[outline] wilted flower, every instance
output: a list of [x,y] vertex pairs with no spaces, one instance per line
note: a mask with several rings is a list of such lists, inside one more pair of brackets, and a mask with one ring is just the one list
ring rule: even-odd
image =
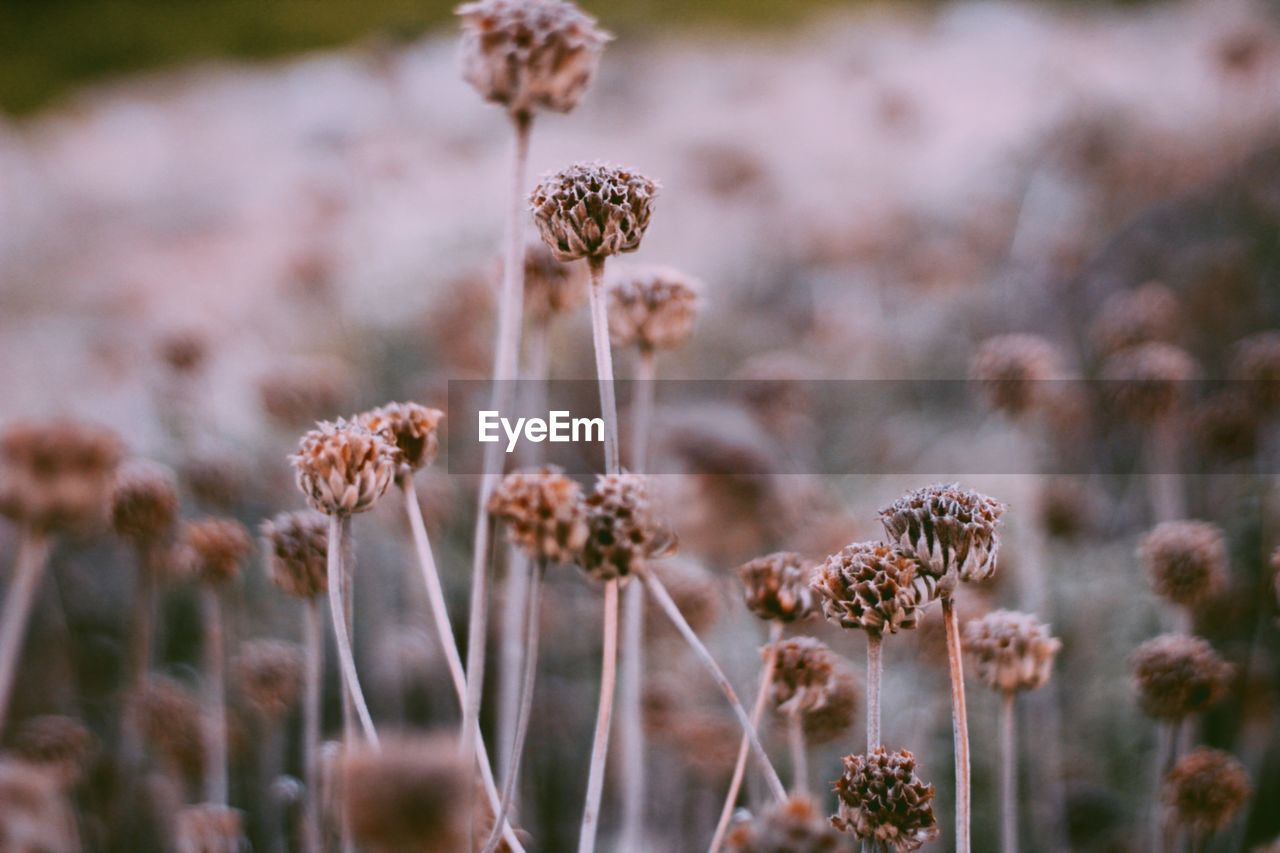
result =
[[648,492],[647,480],[640,474],[624,473],[599,476],[594,493],[586,499],[588,536],[578,560],[583,569],[600,580],[629,577],[636,564],[653,557],[664,556],[672,550],[675,544],[673,534],[657,516]]
[[1191,356],[1179,347],[1163,343],[1145,343],[1123,350],[1109,357],[1102,369],[1102,378],[1109,382],[1108,390],[1117,407],[1128,416],[1139,422],[1150,422],[1167,416],[1179,406],[1186,394],[1186,384],[1198,376],[1199,370]]
[[574,562],[585,543],[588,535],[587,512],[580,485],[552,465],[536,469],[514,472],[506,476],[491,493],[487,509],[491,516],[506,523],[509,541],[521,548],[531,559],[541,559],[551,562]]
[[226,806],[206,803],[186,807],[179,811],[176,821],[177,853],[235,853],[245,848],[241,816],[239,811]]
[[83,724],[73,718],[61,715],[46,715],[31,718],[23,722],[13,740],[12,754],[24,762],[47,769],[65,788],[73,787],[83,778],[96,743],[94,736]]
[[1000,502],[974,491],[961,489],[958,484],[937,484],[907,493],[879,513],[888,539],[914,552],[931,573],[941,578],[954,571],[962,582],[987,580],[995,573],[998,550],[998,528],[1005,506]]
[[524,308],[526,314],[534,324],[545,324],[556,316],[571,313],[587,299],[588,278],[584,265],[559,261],[546,244],[539,241],[527,245],[524,259],[525,283]]
[[977,677],[991,689],[1006,692],[1039,688],[1048,681],[1054,659],[1062,643],[1049,634],[1049,628],[1030,614],[998,609],[967,623],[964,638],[964,648],[974,665]]
[[1248,775],[1241,763],[1229,753],[1205,747],[1197,747],[1179,760],[1164,778],[1164,798],[1171,807],[1176,824],[1197,833],[1211,833],[1223,828],[1231,822],[1252,793]]
[[281,513],[262,523],[260,530],[264,546],[268,571],[272,581],[287,594],[301,598],[310,598],[327,592],[327,519],[322,515],[310,511]]
[[313,508],[328,515],[359,513],[368,510],[383,495],[390,484],[396,469],[398,450],[380,435],[371,432],[358,424],[339,419],[335,422],[323,422],[301,438],[298,452],[288,458],[295,468],[297,485]]
[[397,448],[399,464],[410,473],[428,465],[435,459],[439,448],[437,431],[439,423],[444,415],[442,411],[413,403],[391,403],[357,416],[358,423],[370,432],[382,435],[384,439]]
[[799,636],[781,640],[773,645],[773,652],[776,656],[774,675],[770,687],[770,695],[774,706],[781,714],[790,714],[824,705],[834,685],[838,659],[826,644],[812,637]]
[[1217,526],[1207,522],[1186,520],[1161,523],[1145,536],[1137,550],[1157,594],[1180,606],[1193,606],[1217,590],[1225,580],[1228,558],[1225,538]]
[[1061,377],[1061,361],[1057,348],[1045,339],[1032,334],[1007,334],[986,339],[979,348],[971,364],[970,376],[982,386],[993,407],[1015,416],[1025,413],[1044,399],[1045,390],[1041,383]]
[[188,569],[194,577],[202,582],[220,584],[234,580],[239,572],[240,563],[250,555],[253,549],[253,542],[249,533],[241,523],[232,519],[210,518],[185,523],[180,538]]
[[806,618],[815,613],[819,604],[810,584],[815,572],[813,563],[795,552],[779,552],[754,559],[739,567],[737,571],[744,587],[744,597],[747,607],[761,619],[788,622]]
[[1181,309],[1177,298],[1167,287],[1157,282],[1148,282],[1133,289],[1120,291],[1108,297],[1095,316],[1088,333],[1094,349],[1099,355],[1108,356],[1137,345],[1154,342],[1167,342],[1176,339],[1181,326]]
[[103,428],[71,421],[12,423],[0,433],[0,514],[42,530],[78,529],[95,526],[108,518],[115,469],[121,458],[121,447],[116,435]]
[[733,829],[727,839],[729,849],[745,853],[852,853],[853,845],[828,823],[813,800],[803,795],[795,794],[783,802],[770,804],[760,815]]
[[601,259],[614,254],[637,250],[649,223],[652,202],[659,186],[654,181],[631,171],[599,163],[579,163],[543,178],[530,196],[530,205],[541,237],[560,261],[570,261],[582,258]]
[[276,640],[260,639],[242,643],[236,664],[235,675],[240,695],[260,716],[277,719],[285,715],[297,700],[302,688],[302,673],[303,659],[301,651],[295,644]]
[[145,460],[134,460],[125,464],[117,474],[112,497],[112,524],[116,533],[138,544],[154,544],[166,538],[172,531],[178,515],[178,500],[176,478],[167,467]]
[[609,291],[608,322],[611,339],[615,347],[635,346],[642,350],[670,349],[682,345],[691,334],[700,301],[700,284],[677,270],[664,267],[643,267],[613,272]]
[[885,545],[874,541],[850,544],[823,563],[812,582],[812,589],[818,594],[824,613],[829,620],[846,628],[856,628],[878,633],[914,628],[921,611],[936,595],[938,580],[917,557],[915,551],[896,545]]
[[837,815],[832,818],[832,825],[861,839],[881,842],[896,851],[913,851],[937,837],[938,830],[931,806],[935,793],[934,787],[921,781],[915,774],[915,757],[908,751],[889,752],[881,746],[864,755],[850,755],[843,758],[844,772],[834,785],[839,801]]
[[1177,721],[1206,709],[1219,700],[1225,693],[1233,673],[1231,665],[1222,660],[1205,639],[1186,635],[1165,634],[1146,641],[1132,655],[1133,676],[1140,704],[1149,716],[1162,720]]
[[344,812],[355,841],[365,850],[401,853],[458,850],[466,848],[467,774],[457,754],[456,744],[446,737],[388,738],[381,750],[362,743],[345,749],[340,758],[341,789]]

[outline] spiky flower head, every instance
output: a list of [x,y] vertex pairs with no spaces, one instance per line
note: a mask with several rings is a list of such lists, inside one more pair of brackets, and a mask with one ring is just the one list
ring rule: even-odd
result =
[[524,260],[525,282],[524,311],[534,324],[545,324],[554,317],[571,313],[587,300],[588,277],[584,265],[576,263],[566,263],[558,260],[547,244],[537,241],[527,245]]
[[532,559],[556,563],[575,561],[588,536],[587,513],[580,485],[555,466],[544,467],[513,472],[505,477],[489,496],[488,509],[490,515],[506,523],[508,538]]
[[658,190],[658,183],[633,171],[601,163],[579,163],[544,177],[530,195],[530,204],[539,233],[557,259],[565,262],[583,258],[601,260],[612,255],[636,250],[649,224],[653,200]]
[[443,737],[418,736],[387,739],[382,749],[363,744],[345,749],[341,754],[339,770],[344,812],[355,841],[365,850],[405,853],[466,849],[467,777],[464,764],[459,761],[455,744]]
[[1177,761],[1165,776],[1163,782],[1164,799],[1171,808],[1174,820],[1178,825],[1197,834],[1209,834],[1225,828],[1233,820],[1252,793],[1249,777],[1243,765],[1230,753],[1206,747],[1197,747]]
[[1007,334],[989,338],[980,345],[970,365],[970,375],[981,387],[993,407],[1014,416],[1025,414],[1045,399],[1045,382],[1062,376],[1061,360],[1057,348],[1043,337],[1030,334]]
[[813,562],[794,552],[778,552],[751,560],[739,567],[737,571],[744,587],[744,599],[748,608],[761,619],[789,622],[807,618],[817,611],[818,601],[810,585],[815,570]]
[[1166,342],[1176,339],[1181,327],[1181,309],[1177,297],[1164,285],[1158,282],[1148,282],[1135,288],[1114,293],[1105,300],[1093,320],[1089,332],[1089,337],[1095,351],[1102,356],[1109,356],[1128,348],[1152,342]]
[[301,598],[310,598],[327,592],[327,520],[324,515],[310,511],[280,513],[262,523],[260,529],[269,577],[284,593]]
[[379,434],[374,433],[359,424],[340,419],[335,422],[322,422],[302,437],[298,452],[288,458],[295,468],[297,485],[313,508],[327,515],[351,514],[367,511],[385,493],[393,478],[398,462],[398,449]]
[[846,628],[855,628],[877,633],[895,633],[902,629],[913,629],[923,609],[937,594],[938,579],[918,558],[915,551],[898,545],[886,545],[876,542],[862,542],[849,545],[827,559],[819,568],[812,582],[812,588],[818,596],[827,619]]
[[199,581],[216,585],[230,582],[237,577],[241,563],[250,555],[253,549],[252,539],[246,528],[237,520],[224,518],[210,518],[184,523],[180,537],[182,551],[188,572]]
[[964,648],[973,664],[978,678],[991,689],[1006,692],[1037,689],[1049,680],[1054,659],[1061,646],[1061,641],[1050,635],[1048,626],[1040,622],[1031,614],[1005,610],[996,610],[968,622],[965,627]]
[[504,105],[513,116],[528,118],[539,108],[564,113],[574,108],[593,79],[604,46],[612,37],[597,26],[596,20],[572,3],[561,0],[480,0],[460,5],[455,12],[462,18],[463,34],[461,49],[463,77],[488,101]]
[[31,718],[23,722],[14,738],[11,750],[14,756],[27,763],[47,769],[67,788],[74,787],[84,776],[96,743],[94,736],[83,724],[71,717],[60,715],[45,715]]
[[184,807],[178,812],[176,820],[177,853],[234,853],[246,847],[243,831],[241,814],[238,810],[222,805],[206,803]]
[[804,795],[794,794],[783,802],[770,804],[759,816],[734,828],[727,839],[729,849],[743,853],[853,853],[854,847],[850,840],[835,830],[823,816],[814,800]]
[[121,467],[117,474],[112,497],[112,522],[115,532],[139,545],[155,544],[167,538],[172,531],[177,520],[179,504],[176,477],[169,468],[147,460],[132,460]]
[[683,344],[691,334],[701,300],[699,282],[673,268],[651,266],[615,270],[611,275],[608,306],[608,325],[613,346],[620,348],[634,346],[643,351],[675,348]]
[[970,582],[988,579],[994,575],[999,545],[998,529],[1005,507],[1001,502],[975,491],[963,489],[957,484],[935,484],[906,494],[879,512],[888,540],[914,552],[930,573],[941,579],[954,573],[960,581]]
[[865,755],[848,755],[843,760],[844,772],[834,785],[839,801],[837,813],[831,820],[833,826],[860,839],[880,842],[895,851],[914,851],[938,836],[938,828],[932,810],[934,787],[921,781],[915,774],[915,757],[908,751],[889,752],[881,745]]
[[1181,404],[1186,395],[1187,384],[1199,375],[1199,367],[1186,351],[1172,344],[1160,343],[1145,343],[1123,350],[1109,357],[1102,367],[1102,378],[1109,382],[1108,391],[1118,410],[1137,422],[1148,423],[1170,415]]
[[1137,551],[1157,594],[1178,605],[1192,606],[1204,600],[1222,586],[1225,579],[1228,560],[1225,538],[1220,528],[1208,522],[1184,520],[1160,523],[1144,537]]
[[849,666],[841,661],[836,667],[821,703],[801,710],[801,721],[807,743],[814,746],[832,742],[844,736],[854,722],[861,702],[861,696],[857,676]]
[[600,580],[629,577],[635,567],[647,559],[666,555],[675,549],[674,535],[659,517],[649,494],[647,479],[642,475],[624,472],[599,476],[593,493],[586,499],[588,536],[577,559],[580,566],[591,575]]
[[1178,721],[1206,709],[1218,701],[1226,693],[1234,668],[1219,657],[1206,640],[1188,635],[1165,634],[1147,641],[1137,648],[1131,658],[1134,683],[1142,709],[1148,715],[1159,720]]
[[1273,411],[1280,406],[1280,332],[1270,331],[1252,335],[1241,340],[1235,345],[1229,373],[1232,378],[1244,383],[1251,399],[1265,411]]
[[805,635],[780,640],[772,646],[772,653],[776,656],[774,673],[770,687],[770,697],[776,710],[787,715],[818,707],[825,703],[834,685],[838,659],[834,652],[822,641]]
[[303,659],[301,651],[296,644],[270,639],[261,639],[243,642],[234,670],[240,696],[261,716],[270,719],[278,719],[284,716],[297,700],[302,688],[302,676]]
[[398,476],[403,477],[430,464],[438,454],[438,426],[444,415],[443,411],[413,403],[397,403],[393,402],[361,414],[357,418],[358,423],[370,432],[380,435],[398,450],[397,460],[400,466]]
[[47,531],[77,530],[95,527],[107,519],[115,470],[122,455],[121,445],[114,433],[99,427],[74,421],[57,420],[46,422],[20,422],[11,424],[0,433],[0,514],[37,529]]

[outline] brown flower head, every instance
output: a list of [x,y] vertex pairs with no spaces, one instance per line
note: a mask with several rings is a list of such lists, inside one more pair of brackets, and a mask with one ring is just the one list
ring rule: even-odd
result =
[[801,709],[803,729],[808,743],[815,746],[832,742],[844,736],[855,720],[861,699],[857,677],[852,669],[842,662],[836,666],[822,702],[811,707]]
[[599,580],[629,577],[636,565],[647,559],[666,555],[674,549],[674,535],[658,517],[649,495],[647,479],[640,474],[624,473],[599,476],[593,493],[586,499],[588,534],[585,544],[577,559],[583,569]]
[[810,586],[815,571],[814,564],[795,552],[778,552],[754,559],[739,567],[737,571],[744,587],[744,597],[747,607],[762,619],[789,622],[807,618],[817,612],[818,602]]
[[581,486],[553,465],[540,468],[514,472],[506,476],[493,491],[488,501],[488,511],[492,516],[505,522],[509,539],[532,559],[558,563],[574,562],[586,541],[588,533],[586,505],[583,500]]
[[1228,561],[1227,549],[1223,533],[1216,525],[1201,521],[1175,521],[1159,524],[1144,537],[1139,546],[1138,553],[1157,594],[1178,605],[1191,607],[1204,600],[1221,587],[1225,580]]
[[253,541],[247,529],[237,520],[222,518],[209,518],[185,523],[182,528],[180,539],[188,570],[199,581],[212,584],[222,584],[232,581],[237,577],[241,563],[253,552]]
[[691,334],[699,307],[701,285],[693,279],[674,269],[663,267],[641,267],[616,270],[611,275],[608,306],[608,323],[613,346],[620,348],[634,346],[642,350],[671,349],[682,345]]
[[594,77],[604,45],[612,37],[597,26],[595,19],[565,0],[479,0],[459,6],[456,13],[462,18],[463,34],[461,49],[463,77],[488,101],[504,105],[512,115],[527,118],[540,109],[566,113],[575,107]]
[[861,839],[877,841],[896,851],[913,851],[937,837],[938,830],[932,809],[935,787],[921,781],[915,774],[915,757],[908,751],[889,752],[883,747],[877,747],[868,754],[847,756],[843,759],[844,772],[834,785],[839,801],[837,814],[832,819],[832,825]]
[[202,717],[199,701],[190,691],[176,681],[154,675],[144,686],[136,698],[142,728],[153,749],[190,783],[200,778],[204,763]]
[[241,645],[235,673],[240,695],[255,712],[266,718],[277,719],[285,715],[297,700],[302,688],[303,674],[303,660],[301,651],[295,644],[276,640],[261,639],[246,642]]
[[327,593],[327,520],[325,516],[310,511],[281,513],[262,523],[260,530],[266,557],[266,563],[271,580],[285,593],[300,598],[309,598]]
[[121,457],[121,446],[114,433],[96,426],[70,421],[12,423],[0,433],[0,514],[41,530],[78,530],[97,526],[108,518],[114,474]]
[[327,515],[350,514],[366,511],[384,494],[391,482],[397,465],[398,449],[382,436],[354,423],[340,419],[335,422],[321,422],[301,439],[298,452],[288,458],[295,468],[297,485],[313,508]]
[[1015,416],[1025,414],[1045,398],[1045,382],[1062,377],[1061,359],[1057,348],[1045,339],[1032,334],[1007,334],[986,339],[978,349],[971,364],[970,375],[980,385],[994,408]]
[[189,328],[170,331],[161,337],[156,344],[156,352],[162,362],[172,371],[177,374],[192,374],[198,372],[204,364],[208,355],[209,343],[207,337],[198,330]]
[[13,740],[12,754],[26,763],[45,768],[66,788],[74,787],[86,774],[88,765],[96,746],[96,739],[82,723],[70,717],[59,715],[46,715],[31,718],[23,722]]
[[538,241],[527,245],[524,262],[525,276],[524,310],[526,314],[534,324],[545,324],[554,317],[571,313],[587,299],[588,278],[583,264],[565,263],[557,259],[545,242]]
[[252,486],[250,473],[236,454],[224,451],[203,452],[184,460],[179,469],[180,480],[196,502],[207,510],[228,513],[244,502]]
[[1051,537],[1063,539],[1074,538],[1090,528],[1093,523],[1092,495],[1087,486],[1077,478],[1053,478],[1045,481],[1041,490],[1039,506],[1039,518],[1045,532]]
[[1165,286],[1157,282],[1148,282],[1136,288],[1120,291],[1107,298],[1094,318],[1089,331],[1089,337],[1095,352],[1104,357],[1141,344],[1176,340],[1182,324],[1181,310],[1177,297]]
[[176,820],[177,853],[238,853],[246,848],[240,812],[226,806],[206,803],[184,807],[178,812]]
[[853,853],[854,847],[848,838],[842,835],[829,824],[813,800],[797,793],[781,803],[770,804],[759,816],[734,828],[727,839],[729,849],[743,853]]
[[153,544],[166,539],[173,530],[178,514],[178,500],[176,479],[172,471],[161,465],[145,460],[133,460],[123,466],[117,475],[112,498],[112,523],[116,533],[140,545]]
[[1229,753],[1205,747],[1197,747],[1180,759],[1164,777],[1163,786],[1164,799],[1172,809],[1174,820],[1182,827],[1198,834],[1208,834],[1223,829],[1233,820],[1252,793],[1249,777],[1241,763]]
[[438,426],[444,415],[442,411],[413,403],[391,403],[357,416],[358,423],[370,432],[378,434],[398,449],[398,461],[401,466],[400,477],[425,467],[433,462],[439,450],[438,435]]
[[1107,391],[1119,411],[1138,422],[1148,423],[1169,416],[1185,399],[1188,383],[1198,377],[1199,369],[1192,357],[1178,346],[1162,343],[1145,343],[1123,350],[1109,357],[1102,367],[1102,378],[1108,381]]
[[775,708],[779,713],[788,715],[824,705],[834,685],[839,659],[826,644],[812,637],[800,636],[779,640],[773,647],[776,658],[775,669],[770,688],[770,697]]
[[633,171],[598,163],[579,163],[543,178],[530,196],[530,204],[540,235],[557,259],[565,262],[583,258],[601,260],[613,254],[636,251],[650,220],[652,203],[658,189],[657,183]]
[[1242,382],[1250,397],[1263,411],[1272,412],[1280,407],[1280,332],[1272,331],[1255,334],[1241,340],[1235,345],[1229,373],[1232,379]]
[[895,633],[901,629],[914,629],[922,609],[936,597],[938,580],[920,561],[914,551],[898,545],[885,545],[874,541],[850,544],[823,562],[812,582],[812,588],[818,596],[827,619],[846,628],[857,628],[876,633]]
[[62,788],[54,775],[23,761],[0,760],[0,850],[33,853],[40,851],[72,852],[81,849],[76,826],[75,816]]
[[[720,612],[721,588],[717,578],[704,567],[691,559],[677,557],[654,562],[649,569],[664,586],[688,624],[697,633],[702,633],[713,625]],[[668,619],[655,608],[647,608],[646,612],[647,630],[650,636],[660,636],[675,630]]]
[[1005,506],[998,501],[974,491],[961,489],[958,484],[937,484],[908,493],[880,512],[881,518],[888,540],[914,551],[930,572],[940,578],[954,572],[962,582],[987,580],[995,573],[999,542],[998,528]]
[[1206,709],[1218,701],[1226,692],[1233,674],[1233,667],[1221,659],[1204,638],[1166,633],[1147,641],[1136,649],[1131,659],[1134,681],[1140,704],[1145,713],[1158,720],[1178,721]]
[[1238,388],[1227,388],[1198,401],[1192,416],[1190,426],[1197,448],[1208,458],[1231,460],[1247,459],[1258,450],[1259,419],[1257,410],[1251,400]]
[[287,364],[276,368],[258,380],[258,395],[263,411],[274,424],[287,429],[293,429],[331,415],[346,408],[355,395],[356,383],[351,371],[345,364],[327,359],[316,359]]
[[1061,641],[1049,635],[1049,628],[1030,614],[997,609],[965,624],[964,649],[974,665],[977,678],[992,689],[1005,692],[1036,689],[1044,685],[1049,679],[1054,658],[1061,647]]
[[456,745],[448,738],[420,736],[388,739],[380,750],[364,744],[345,749],[340,758],[341,793],[344,812],[355,840],[363,849],[401,853],[458,850],[466,848],[467,775],[458,759]]

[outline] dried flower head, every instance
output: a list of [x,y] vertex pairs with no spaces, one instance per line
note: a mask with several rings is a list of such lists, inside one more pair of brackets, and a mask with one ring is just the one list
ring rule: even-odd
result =
[[1102,356],[1109,356],[1128,348],[1152,342],[1168,342],[1176,339],[1182,326],[1181,309],[1177,297],[1165,286],[1157,282],[1148,282],[1138,287],[1114,293],[1105,300],[1094,318],[1089,331],[1090,340],[1095,351]]
[[263,411],[276,425],[288,429],[293,429],[344,410],[355,395],[355,382],[350,368],[339,362],[323,359],[316,359],[287,364],[276,368],[258,380],[258,396]]
[[525,281],[524,311],[534,324],[545,324],[556,316],[569,314],[587,300],[588,277],[583,264],[565,263],[557,259],[545,242],[538,241],[527,245],[524,259]]
[[380,750],[364,744],[345,749],[340,758],[341,790],[343,809],[355,841],[366,850],[402,853],[466,849],[467,775],[457,756],[456,746],[448,737],[420,737],[389,739]]
[[651,266],[616,270],[611,275],[608,308],[608,324],[613,345],[620,348],[634,346],[642,350],[670,349],[682,345],[691,334],[700,303],[701,284],[675,269]]
[[1243,382],[1250,396],[1263,411],[1271,412],[1280,407],[1280,332],[1270,331],[1252,335],[1241,340],[1235,345],[1229,373],[1232,379]]
[[185,807],[178,812],[176,820],[177,853],[239,853],[246,848],[240,811],[225,806],[207,803]]
[[[711,627],[720,613],[720,586],[715,577],[702,565],[690,559],[678,557],[656,561],[649,569],[664,586],[688,624],[695,632],[701,633]],[[655,608],[647,608],[646,614],[649,636],[658,636],[675,630],[668,619]]]
[[311,511],[281,513],[263,522],[260,529],[265,551],[267,568],[272,581],[285,593],[300,598],[309,598],[327,593],[327,520],[325,516]]
[[31,718],[23,722],[14,737],[11,749],[13,755],[27,763],[47,769],[65,788],[74,787],[85,775],[96,744],[94,736],[83,724],[73,718],[61,715],[45,715]]
[[647,559],[666,555],[674,549],[674,535],[658,517],[650,497],[646,477],[626,472],[599,476],[593,493],[586,499],[588,535],[578,559],[579,565],[590,574],[600,580],[629,577],[636,565]]
[[369,431],[380,435],[398,450],[398,461],[402,468],[400,477],[431,464],[438,452],[438,426],[444,415],[442,411],[413,403],[390,403],[357,416],[358,423]]
[[296,644],[275,640],[261,639],[242,643],[235,669],[235,675],[240,695],[254,711],[263,717],[273,719],[283,717],[296,702],[302,689],[303,673],[303,659],[301,651]]
[[747,607],[762,619],[789,622],[807,618],[817,612],[818,602],[810,586],[815,570],[813,563],[795,552],[778,552],[754,559],[739,567],[737,571],[744,587],[744,597]]
[[774,674],[770,687],[770,697],[775,708],[780,713],[788,715],[824,705],[833,686],[839,659],[826,644],[812,637],[800,636],[780,640],[772,646],[776,657]]
[[1015,416],[1027,413],[1044,399],[1045,387],[1042,383],[1061,377],[1062,372],[1060,355],[1056,347],[1040,336],[1028,334],[1007,334],[986,339],[979,348],[971,364],[970,375],[980,385],[994,408]]
[[0,433],[0,514],[40,530],[76,530],[96,526],[107,519],[115,470],[121,458],[121,445],[114,434],[102,428],[72,421],[12,423]]
[[250,475],[236,453],[216,451],[201,453],[185,460],[179,468],[180,480],[198,504],[209,510],[228,513],[245,501],[251,479]]
[[488,101],[504,105],[513,116],[528,118],[539,108],[566,113],[575,107],[594,77],[604,45],[612,36],[598,27],[595,19],[565,0],[479,0],[457,7],[464,26],[461,49],[463,77]]
[[587,512],[580,485],[552,465],[540,468],[514,472],[506,476],[493,491],[488,502],[488,511],[492,516],[505,522],[509,540],[524,551],[530,558],[555,562],[574,562],[588,537]]
[[1041,623],[1031,614],[998,609],[965,624],[964,649],[973,663],[978,679],[992,689],[1006,692],[1035,689],[1044,685],[1049,679],[1054,659],[1061,646],[1060,640],[1049,635],[1049,627]]
[[811,587],[818,596],[827,619],[846,628],[855,628],[878,633],[895,633],[901,629],[914,629],[922,609],[936,597],[938,580],[917,557],[915,551],[896,545],[885,545],[874,541],[850,544],[827,559],[818,570]]
[[1178,605],[1191,607],[1204,600],[1220,588],[1225,580],[1228,558],[1224,535],[1216,525],[1207,522],[1183,520],[1159,524],[1143,538],[1137,551],[1157,594]]
[[0,760],[0,849],[20,853],[38,853],[43,850],[52,853],[70,853],[81,849],[73,811],[57,779],[45,770],[22,761]]
[[1177,721],[1204,710],[1218,701],[1226,692],[1233,674],[1233,667],[1221,659],[1204,638],[1166,633],[1147,641],[1137,648],[1131,658],[1134,681],[1140,704],[1145,713],[1156,719]]
[[1198,402],[1192,415],[1190,427],[1197,447],[1206,457],[1229,460],[1248,459],[1258,450],[1260,422],[1257,409],[1252,401],[1238,388],[1229,388],[1213,394]]
[[881,518],[888,540],[914,551],[931,573],[941,578],[954,572],[962,582],[985,581],[995,573],[999,542],[998,528],[1005,506],[998,501],[974,491],[961,489],[958,484],[936,484],[908,493],[880,512]]
[[391,482],[397,465],[398,450],[382,436],[354,423],[340,419],[335,422],[322,422],[302,437],[297,453],[288,458],[295,468],[297,485],[313,508],[327,515],[359,513],[368,510],[384,494]]
[[658,189],[657,183],[633,171],[598,163],[580,163],[544,177],[531,194],[530,203],[539,234],[558,260],[569,261],[584,258],[600,260],[613,254],[636,251],[650,220],[652,203]]
[[1171,344],[1159,343],[1145,343],[1123,350],[1109,357],[1102,367],[1102,378],[1109,382],[1107,389],[1118,410],[1136,421],[1146,423],[1168,416],[1179,406],[1185,397],[1188,383],[1199,375],[1198,366],[1187,352]]
[[247,529],[238,520],[222,518],[209,518],[185,523],[182,528],[180,539],[188,570],[199,581],[212,584],[222,584],[232,581],[237,577],[241,563],[253,552],[253,541]]
[[177,374],[192,374],[199,371],[207,359],[209,346],[207,337],[196,329],[177,329],[164,334],[156,343],[156,352],[162,362],[172,371]]
[[112,497],[112,523],[116,533],[140,545],[154,544],[167,538],[173,530],[178,514],[178,500],[176,479],[172,471],[161,465],[145,460],[134,460],[125,464],[117,474]]
[[135,698],[143,731],[155,752],[167,762],[188,782],[200,779],[204,762],[202,718],[199,701],[190,691],[176,681],[153,675]]
[[1091,527],[1093,523],[1092,495],[1087,486],[1077,478],[1053,478],[1045,481],[1041,490],[1039,505],[1039,518],[1045,532],[1051,537],[1065,539],[1074,538]]
[[834,785],[839,801],[837,814],[832,819],[832,825],[861,839],[879,842],[896,851],[913,851],[937,837],[938,831],[932,808],[934,787],[921,781],[915,774],[915,757],[908,751],[889,752],[883,747],[877,747],[866,755],[847,755],[843,760],[844,772]]
[[1249,777],[1241,763],[1229,753],[1205,747],[1197,747],[1177,761],[1164,778],[1163,787],[1164,799],[1172,809],[1174,819],[1177,824],[1198,834],[1208,834],[1222,829],[1232,821],[1252,793]]
[[734,828],[727,839],[729,849],[745,853],[853,853],[852,843],[831,826],[812,799],[796,793],[783,802],[771,804],[757,817]]
[[857,677],[852,669],[842,662],[836,666],[821,703],[801,709],[803,729],[808,743],[815,746],[832,742],[844,736],[854,723],[861,700]]

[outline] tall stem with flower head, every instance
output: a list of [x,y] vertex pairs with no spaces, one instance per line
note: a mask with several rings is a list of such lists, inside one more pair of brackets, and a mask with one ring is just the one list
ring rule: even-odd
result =
[[999,733],[1000,763],[1001,827],[1002,851],[1006,853],[1017,853],[1018,845],[1017,818],[1016,739],[1015,692],[1007,689],[1001,696],[1001,703]]
[[0,733],[4,730],[14,680],[25,633],[36,591],[47,564],[49,549],[49,541],[46,535],[27,527],[22,533],[15,566],[0,617]]
[[303,712],[303,735],[302,758],[306,797],[304,805],[303,832],[305,849],[312,853],[321,850],[321,836],[319,826],[321,803],[319,793],[319,759],[324,643],[324,628],[321,604],[318,596],[313,596],[304,602],[303,651],[304,659]]
[[942,599],[942,610],[948,655],[950,685],[952,704],[953,739],[955,771],[956,823],[956,853],[969,853],[970,805],[970,759],[966,701],[960,636],[953,597],[945,592]]
[[353,653],[346,612],[345,577],[344,557],[350,532],[351,520],[349,515],[336,513],[329,516],[328,578],[330,606],[340,667],[344,684],[344,689],[353,705],[365,739],[375,746],[380,743],[360,684]]
[[228,799],[228,760],[225,698],[224,633],[220,590],[207,584],[200,592],[203,619],[204,651],[203,697],[206,717],[205,725],[204,802],[225,806]]

